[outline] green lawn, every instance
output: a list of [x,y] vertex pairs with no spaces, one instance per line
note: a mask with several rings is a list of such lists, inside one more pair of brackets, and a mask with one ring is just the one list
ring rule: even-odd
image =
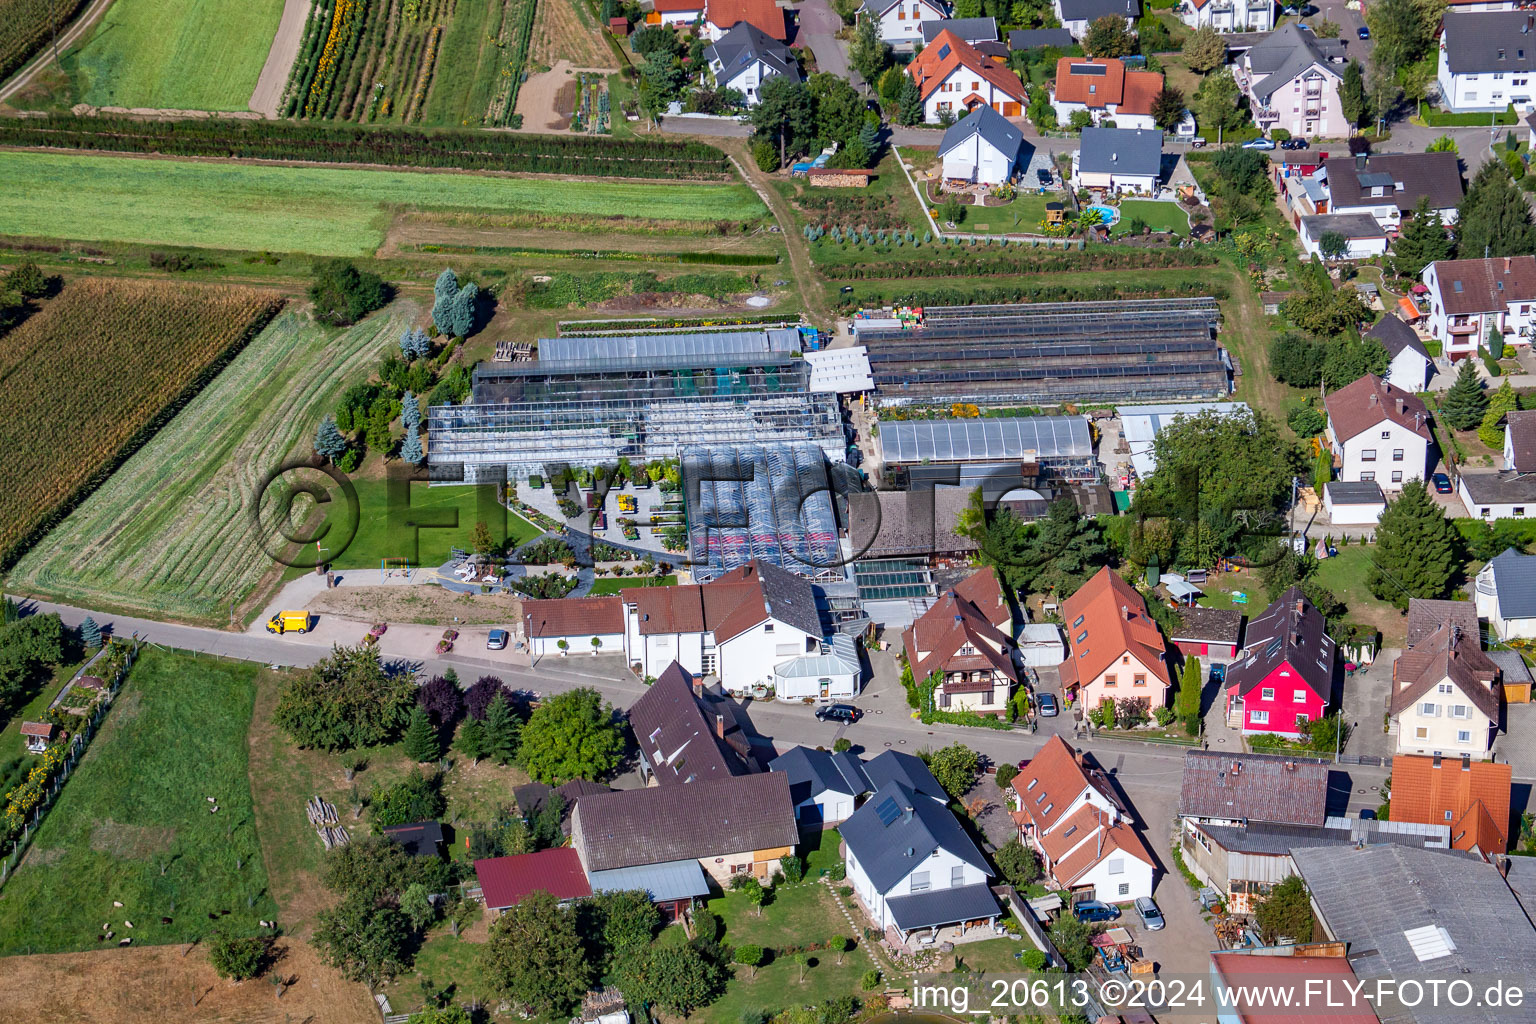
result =
[[1038,233],[1040,224],[1045,220],[1047,202],[1060,201],[1057,196],[1021,192],[1013,202],[999,207],[967,206],[965,219],[956,226],[959,232],[1000,234],[1017,233]]
[[707,221],[752,219],[762,215],[765,207],[745,184],[669,185],[522,179],[473,175],[182,162],[120,157],[11,152],[0,154],[0,178],[8,184],[0,193],[0,224],[5,232],[18,235],[340,255],[367,255],[381,244],[394,208],[473,209],[491,214],[520,210],[549,215],[623,215],[634,212],[652,218]]
[[1121,220],[1116,224],[1116,230],[1123,231],[1131,220],[1138,219],[1156,231],[1171,231],[1178,235],[1187,235],[1189,228],[1188,217],[1176,203],[1151,200],[1125,200],[1120,205]]
[[190,941],[223,926],[243,935],[256,931],[256,921],[275,916],[253,818],[246,746],[258,666],[147,648],[86,755],[42,825],[25,859],[7,884],[0,905],[0,955],[97,949],[115,943],[100,939],[102,924],[142,945]]
[[0,732],[0,765],[22,755],[24,750],[24,742],[19,730],[21,721],[40,721],[48,706],[57,695],[62,687],[80,667],[80,661],[57,667],[28,703],[19,706]]
[[[382,558],[410,558],[412,565],[438,566],[449,560],[451,547],[470,548],[472,530],[482,515],[479,506],[482,488],[467,486],[430,486],[424,483],[409,484],[409,506],[398,508],[392,524],[388,491],[385,480],[355,479],[359,505],[359,517],[356,535],[342,554],[328,554],[338,568],[378,569]],[[518,545],[544,531],[509,510],[505,514],[506,536]],[[497,541],[503,537],[492,498],[486,521]],[[420,524],[415,530],[403,524],[410,521]]]
[[1325,559],[1319,565],[1315,578],[1347,605],[1346,619],[1350,622],[1373,625],[1382,632],[1384,646],[1401,648],[1406,638],[1406,617],[1395,608],[1372,595],[1366,585],[1366,578],[1374,553],[1374,547],[1353,542],[1347,546],[1339,547],[1337,557]]
[[597,580],[590,591],[590,596],[599,596],[619,593],[625,589],[644,586],[672,586],[677,584],[677,576],[667,576],[659,579],[653,577],[637,578],[633,577],[617,578],[602,578]]
[[245,111],[276,33],[284,5],[283,0],[243,0],[239,3],[213,3],[206,0],[116,0],[107,10],[88,41],[72,55],[76,71],[75,91],[81,101],[93,105],[231,111]]

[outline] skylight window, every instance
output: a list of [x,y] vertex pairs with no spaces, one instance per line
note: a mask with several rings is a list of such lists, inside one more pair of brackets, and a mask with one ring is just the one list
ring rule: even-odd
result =
[[946,43],[941,46],[939,53],[939,57],[941,60],[947,58],[952,52],[950,45]]
[[1446,957],[1455,952],[1457,947],[1445,929],[1439,926],[1430,925],[1404,931],[1404,936],[1419,961],[1425,962]]

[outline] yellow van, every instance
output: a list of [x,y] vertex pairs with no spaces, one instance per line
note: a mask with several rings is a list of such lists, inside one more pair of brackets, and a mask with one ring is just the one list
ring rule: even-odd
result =
[[310,619],[310,613],[306,611],[280,611],[267,622],[266,629],[269,633],[283,634],[290,631],[302,634],[307,632]]

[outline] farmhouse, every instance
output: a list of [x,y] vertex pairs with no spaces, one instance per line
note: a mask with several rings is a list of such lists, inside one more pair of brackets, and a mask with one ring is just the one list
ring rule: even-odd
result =
[[[1163,87],[1164,79],[1161,73],[1128,69],[1123,61],[1117,58],[1101,59],[1064,57],[1058,60],[1052,102],[1058,121],[1065,126],[1074,112],[1087,111],[1095,124],[1110,119],[1118,129],[1156,129],[1152,116],[1152,104]],[[1160,154],[1161,133],[1158,133]]]
[[1282,755],[1186,750],[1178,815],[1184,820],[1204,824],[1238,826],[1258,822],[1282,825],[1320,826],[1325,822],[1329,772],[1327,761]]
[[1017,75],[984,56],[952,32],[945,29],[908,66],[908,71],[917,82],[924,107],[924,119],[929,123],[938,123],[944,115],[955,116],[985,105],[1006,117],[1020,117],[1027,102],[1025,88]]

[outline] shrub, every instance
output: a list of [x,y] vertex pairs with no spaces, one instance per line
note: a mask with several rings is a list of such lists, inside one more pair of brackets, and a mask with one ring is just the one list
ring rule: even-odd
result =
[[769,140],[759,140],[753,144],[752,153],[754,161],[760,170],[766,173],[772,173],[778,170],[780,166],[779,154],[777,149]]
[[863,990],[870,991],[879,987],[881,983],[881,972],[877,969],[871,968],[864,973],[861,980],[861,986]]
[[361,271],[348,260],[332,259],[315,264],[309,296],[314,305],[316,320],[335,326],[349,325],[386,304],[391,297],[391,290],[377,274]]

